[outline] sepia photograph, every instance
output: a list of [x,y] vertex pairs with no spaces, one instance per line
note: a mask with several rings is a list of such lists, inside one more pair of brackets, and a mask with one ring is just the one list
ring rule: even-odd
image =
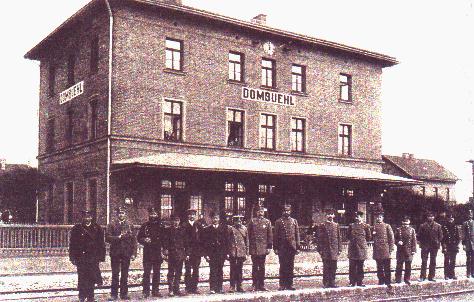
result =
[[0,98],[4,114],[0,119],[0,301],[166,301],[282,301],[474,301],[474,0],[445,1],[312,0],[28,0],[4,2],[0,20],[1,46]]

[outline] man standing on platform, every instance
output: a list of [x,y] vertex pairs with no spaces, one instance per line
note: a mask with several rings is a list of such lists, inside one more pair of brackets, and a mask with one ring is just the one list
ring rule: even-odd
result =
[[187,219],[182,225],[185,232],[186,253],[185,268],[185,284],[187,293],[199,293],[197,288],[199,280],[199,268],[203,254],[203,244],[202,240],[203,234],[203,228],[202,223],[196,220],[196,215],[197,211],[194,209],[187,209]]
[[149,210],[149,221],[143,224],[140,228],[137,237],[138,242],[143,245],[143,266],[144,270],[143,277],[143,294],[146,299],[150,294],[150,278],[151,272],[153,269],[152,290],[152,297],[161,297],[159,292],[160,274],[161,265],[163,261],[162,247],[164,238],[164,231],[159,218],[158,210],[152,206]]
[[442,247],[442,251],[444,255],[444,275],[445,279],[457,279],[455,275],[456,256],[459,251],[460,235],[457,227],[454,221],[454,217],[451,213],[447,214],[445,223],[442,226],[443,234]]
[[229,245],[228,242],[229,233],[227,225],[220,222],[220,217],[218,213],[211,213],[212,224],[206,227],[204,231],[205,233],[206,259],[209,264],[210,273],[209,278],[210,282],[210,293],[213,294],[222,292],[223,280],[223,266],[225,261],[228,256]]
[[242,283],[243,278],[242,277],[243,264],[247,257],[248,256],[249,244],[247,228],[242,225],[242,220],[243,216],[239,215],[233,215],[233,226],[229,226],[229,251],[230,273],[230,282],[231,292],[237,291],[238,292],[243,292]]
[[463,234],[463,242],[464,249],[466,253],[466,258],[467,278],[474,278],[474,228],[473,211],[469,209],[468,216],[468,220],[464,222],[462,226]]
[[110,243],[110,253],[112,274],[111,295],[110,300],[117,300],[118,298],[119,286],[120,288],[120,298],[123,300],[129,300],[128,291],[128,277],[130,262],[134,260],[137,252],[137,246],[136,239],[134,235],[132,225],[127,221],[125,208],[120,207],[116,210],[118,217],[118,221],[115,221],[108,225],[106,231],[106,242]]
[[248,226],[249,242],[249,251],[252,261],[252,271],[253,289],[256,291],[267,291],[264,285],[265,273],[265,263],[266,257],[271,251],[273,243],[273,235],[271,222],[264,217],[265,209],[264,207],[258,207],[256,211],[256,218],[252,218]]
[[426,281],[426,271],[427,267],[428,257],[430,257],[429,271],[428,278],[429,281],[435,281],[436,259],[439,248],[443,238],[442,228],[441,225],[434,221],[434,215],[432,212],[428,212],[426,216],[427,221],[420,226],[418,234],[418,240],[420,245],[421,251],[421,260],[422,260],[420,276],[420,281]]
[[182,296],[183,294],[179,289],[182,272],[183,264],[186,257],[186,253],[185,248],[186,244],[185,231],[184,227],[180,226],[180,217],[177,215],[172,215],[171,219],[172,221],[172,225],[166,229],[166,238],[165,243],[166,253],[168,256],[168,276],[167,274],[169,289],[169,295],[172,296],[177,295]]
[[394,234],[392,229],[390,225],[384,222],[384,213],[380,211],[381,212],[375,213],[376,217],[376,222],[373,227],[372,233],[373,245],[373,258],[376,262],[377,268],[378,285],[387,285],[388,288],[391,288],[391,254],[394,248]]
[[348,236],[349,244],[348,248],[349,268],[349,276],[350,286],[363,286],[364,272],[364,262],[367,258],[368,246],[367,241],[370,240],[370,226],[363,221],[364,213],[360,211],[356,212],[355,222],[349,225],[348,232]]
[[296,290],[293,286],[295,256],[298,252],[300,247],[300,237],[298,224],[295,218],[290,217],[291,211],[291,205],[285,205],[283,210],[282,217],[275,222],[274,237],[274,248],[275,252],[278,256],[280,265],[279,272],[280,281],[279,279],[280,290]]
[[397,246],[396,259],[396,274],[395,278],[397,283],[401,283],[402,273],[403,269],[403,265],[405,266],[404,281],[407,285],[410,285],[411,269],[411,265],[413,258],[417,250],[416,236],[416,232],[410,225],[410,219],[408,216],[404,216],[402,220],[402,225],[396,230],[395,235],[395,242]]
[[69,247],[69,258],[73,265],[77,266],[78,280],[79,302],[94,302],[94,288],[95,284],[102,285],[102,281],[101,272],[99,266],[99,262],[105,261],[105,254],[106,252],[104,238],[104,233],[101,227],[96,223],[92,221],[92,215],[90,211],[83,211],[82,223],[76,225],[71,229]]
[[326,221],[316,226],[314,236],[317,250],[322,259],[323,265],[323,286],[326,288],[337,288],[335,281],[337,268],[337,261],[341,251],[342,245],[339,225],[334,221],[335,213],[334,209],[329,208],[325,210],[326,214]]

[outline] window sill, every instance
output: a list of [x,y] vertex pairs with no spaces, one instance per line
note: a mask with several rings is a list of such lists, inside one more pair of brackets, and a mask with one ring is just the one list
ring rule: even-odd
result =
[[185,76],[187,74],[181,70],[177,70],[165,68],[164,70],[163,68],[163,72],[177,75]]
[[247,83],[242,81],[238,81],[229,79],[226,81],[230,84],[240,85],[243,86],[247,86]]
[[270,152],[278,151],[274,148],[260,148],[260,150],[265,151],[272,151]]
[[279,91],[278,88],[274,87],[265,86],[261,85],[260,88],[264,90],[267,90],[277,92]]
[[305,92],[291,91],[290,94],[298,96],[306,97],[310,96]]
[[227,145],[227,148],[232,149],[245,149],[245,147],[243,146],[229,145]]
[[306,154],[306,151],[301,151],[291,150],[291,153],[296,154],[302,154],[300,155]]
[[169,139],[163,138],[163,142],[164,141],[172,143],[181,143],[185,142],[183,140],[179,140]]
[[341,103],[351,105],[352,105],[355,103],[351,100],[345,100],[339,99],[338,102]]

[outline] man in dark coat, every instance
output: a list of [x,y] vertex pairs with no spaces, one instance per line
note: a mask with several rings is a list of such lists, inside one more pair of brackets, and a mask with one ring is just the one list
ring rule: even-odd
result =
[[172,221],[172,225],[166,229],[166,238],[165,243],[166,253],[168,256],[168,275],[169,295],[171,296],[178,295],[180,296],[184,294],[179,290],[180,281],[182,274],[183,264],[186,257],[186,252],[185,247],[186,243],[185,230],[180,224],[180,218],[178,215],[174,215],[171,217]]
[[243,278],[242,274],[243,268],[243,264],[247,257],[249,253],[249,247],[248,232],[246,227],[242,225],[242,220],[243,216],[239,215],[234,215],[233,219],[234,223],[232,226],[229,226],[229,251],[230,273],[230,282],[231,292],[237,291],[238,292],[243,292],[242,284]]
[[364,272],[364,262],[367,258],[368,248],[367,240],[368,242],[370,239],[370,226],[363,221],[364,213],[360,211],[356,212],[355,222],[349,225],[348,231],[348,235],[349,244],[348,248],[349,268],[349,280],[351,286],[363,286]]
[[143,277],[143,294],[146,299],[150,294],[150,278],[151,272],[153,269],[152,290],[152,297],[160,297],[159,289],[161,265],[163,261],[162,248],[164,237],[163,231],[164,231],[159,218],[158,210],[152,206],[149,210],[149,221],[143,224],[140,228],[137,237],[137,242],[143,245],[143,266],[144,270]]
[[468,220],[465,221],[462,226],[463,235],[463,239],[462,243],[466,254],[466,269],[467,269],[466,273],[468,278],[474,278],[474,228],[473,211],[469,209],[468,216]]
[[420,245],[421,251],[421,258],[422,260],[420,276],[420,281],[426,280],[426,271],[427,267],[428,257],[430,257],[429,271],[428,278],[429,281],[435,281],[436,259],[439,248],[443,238],[442,228],[441,225],[434,221],[434,215],[432,212],[428,212],[426,216],[427,221],[420,226],[418,234],[418,240]]
[[265,273],[265,263],[266,257],[271,251],[273,244],[273,234],[271,222],[264,217],[265,208],[259,206],[256,211],[256,218],[252,218],[248,226],[249,244],[249,254],[251,255],[252,263],[252,271],[253,289],[256,290],[267,291],[264,285]]
[[385,284],[389,288],[391,288],[391,269],[390,265],[391,261],[391,254],[394,248],[394,234],[392,229],[390,225],[384,222],[384,213],[379,211],[376,215],[376,222],[372,229],[373,251],[373,258],[376,262],[377,266],[377,274],[379,286]]
[[95,284],[102,285],[102,280],[99,263],[105,261],[105,253],[106,253],[104,237],[104,233],[102,229],[99,225],[92,221],[92,215],[90,211],[83,211],[82,223],[76,225],[71,229],[69,247],[69,258],[73,265],[77,266],[78,278],[78,283],[79,299],[81,302],[86,301],[90,302],[94,301],[94,288]]
[[442,226],[443,233],[442,246],[442,251],[444,255],[444,275],[445,279],[457,279],[455,275],[455,271],[456,257],[459,250],[460,237],[458,229],[454,222],[454,217],[451,213],[447,215],[447,219]]
[[396,274],[395,278],[397,283],[401,283],[401,279],[402,275],[403,265],[405,266],[404,282],[409,285],[410,284],[411,270],[411,264],[413,259],[413,255],[417,252],[416,234],[415,230],[410,226],[410,219],[408,216],[404,216],[402,220],[402,226],[396,229],[395,236],[395,242],[397,247],[396,258],[397,263],[396,266]]
[[197,211],[193,209],[187,209],[187,219],[182,225],[185,231],[186,252],[185,269],[185,278],[186,292],[191,293],[198,293],[197,287],[199,280],[199,268],[203,254],[203,244],[202,240],[203,232],[203,227],[202,223],[196,220],[196,215]]
[[279,259],[279,273],[280,281],[279,279],[280,290],[296,290],[293,286],[295,256],[298,252],[300,248],[300,236],[298,224],[295,218],[290,217],[291,213],[291,205],[285,205],[283,210],[282,217],[277,220],[276,219],[273,240],[274,238],[274,250]]
[[228,257],[229,246],[228,241],[229,237],[228,228],[226,224],[220,222],[220,217],[218,213],[211,213],[212,224],[206,227],[204,231],[204,240],[206,248],[206,259],[209,263],[210,273],[209,277],[210,283],[210,293],[213,294],[222,292],[223,278],[223,266],[225,261]]
[[338,224],[334,222],[335,214],[334,209],[328,209],[325,210],[326,214],[326,221],[316,226],[314,230],[314,237],[316,245],[316,248],[322,259],[323,265],[323,286],[327,288],[333,288],[337,287],[335,281],[338,256],[340,255],[342,246],[340,228]]
[[110,243],[110,253],[112,274],[111,295],[110,300],[116,300],[118,297],[118,291],[120,286],[120,298],[124,300],[128,300],[128,277],[130,262],[135,259],[137,251],[137,246],[136,239],[133,232],[133,227],[127,220],[125,208],[119,207],[116,211],[118,215],[118,219],[107,226],[106,231],[106,242]]

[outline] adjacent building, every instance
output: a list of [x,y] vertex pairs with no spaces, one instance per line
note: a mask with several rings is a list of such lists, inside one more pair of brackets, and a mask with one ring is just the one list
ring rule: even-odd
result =
[[161,216],[165,221],[173,213],[183,215],[186,208],[193,207],[206,218],[212,211],[250,216],[257,205],[267,206],[269,219],[275,220],[280,214],[281,205],[293,204],[294,214],[303,226],[322,216],[324,206],[336,207],[341,222],[348,222],[355,210],[366,211],[369,206],[380,201],[380,195],[386,187],[418,183],[412,180],[382,173],[380,95],[382,70],[398,63],[394,57],[268,27],[265,23],[265,14],[247,22],[186,6],[179,1],[111,0],[93,0],[27,53],[24,57],[40,62],[39,170],[53,180],[39,192],[39,213],[42,221],[52,223],[72,223],[78,220],[82,209],[92,209],[100,223],[108,223],[117,205],[128,206],[130,219],[137,223],[145,219],[147,208],[152,205],[161,208]]
[[428,197],[433,197],[441,199],[448,202],[455,202],[455,185],[458,179],[454,174],[438,163],[436,161],[428,159],[419,159],[410,153],[403,153],[402,156],[383,155],[384,165],[383,172],[385,173],[413,179],[422,182],[416,185],[410,186],[410,189],[416,193]]

